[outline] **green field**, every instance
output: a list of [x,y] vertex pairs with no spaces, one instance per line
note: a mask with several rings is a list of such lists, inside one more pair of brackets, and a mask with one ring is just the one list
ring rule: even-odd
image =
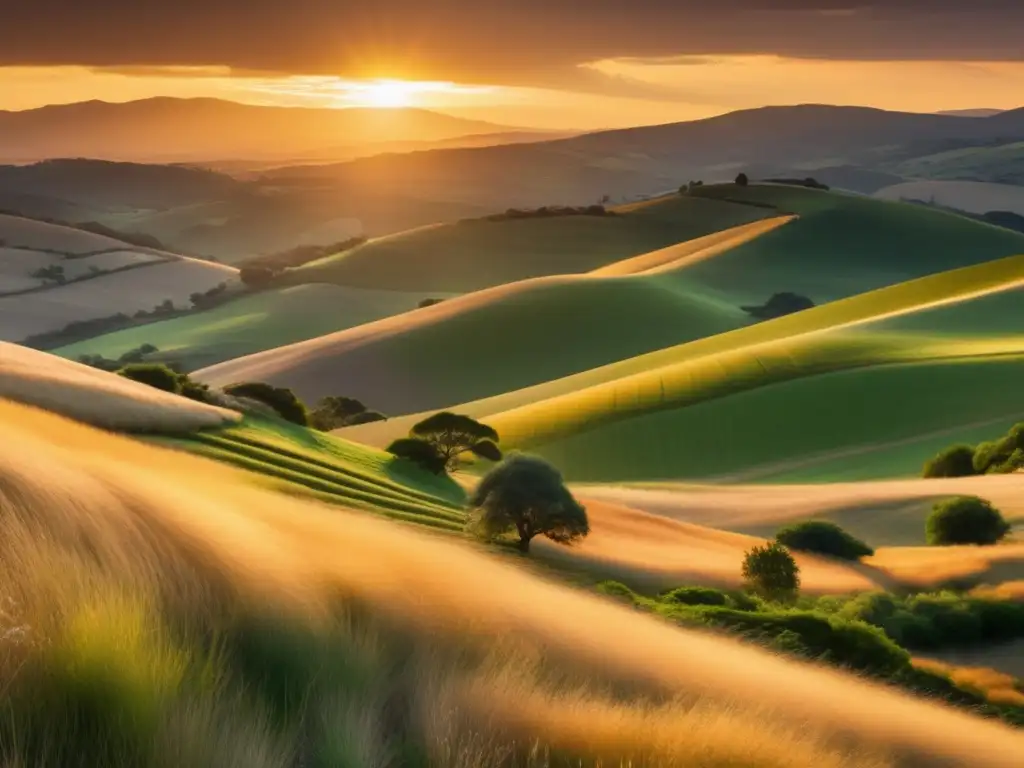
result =
[[[356,330],[298,348],[275,350],[261,357],[201,372],[201,378],[216,385],[255,377],[293,388],[308,400],[338,393],[338,387],[391,416],[447,407],[522,389],[698,339],[717,349],[737,343],[736,337],[719,334],[752,325],[740,306],[764,301],[775,291],[794,290],[832,301],[913,278],[1024,251],[1024,235],[917,206],[793,187],[724,185],[704,188],[700,193],[747,200],[753,210],[796,214],[796,218],[775,217],[607,265],[591,275],[525,281],[468,295],[434,311]],[[855,315],[843,320],[842,309],[821,327],[875,315],[877,308],[860,305]],[[789,319],[786,326],[799,330],[802,320]],[[656,363],[643,358],[637,371]],[[755,330],[754,337],[776,332]]]
[[160,351],[154,358],[179,361],[189,370],[330,333],[415,308],[422,297],[418,294],[352,289],[328,285],[305,285],[263,292],[243,297],[212,309],[111,333],[53,350],[57,354],[71,359],[86,354],[115,358],[146,343],[156,345]]
[[699,283],[705,291],[715,292],[738,303],[762,302],[775,292],[790,291],[805,295],[819,304],[930,274],[1024,252],[1024,235],[981,223],[954,214],[905,203],[881,201],[866,197],[794,187],[767,185],[748,186],[720,185],[698,188],[695,194],[777,207],[779,212],[799,214],[799,220],[711,259],[685,268],[679,279]]
[[374,240],[352,250],[294,269],[288,274],[295,282],[329,282],[343,285],[420,292],[465,292],[543,275],[584,273],[619,260],[771,216],[770,210],[705,199],[675,195],[617,209],[618,215],[605,217],[578,216],[502,221],[472,220],[429,227]]
[[369,511],[397,520],[452,531],[462,531],[464,524],[464,490],[448,477],[439,478],[378,450],[281,421],[249,416],[239,425],[178,438],[152,438],[155,442],[180,448],[242,468],[259,475],[259,481],[277,490],[351,508]]
[[[504,448],[519,447],[550,457],[574,480],[610,481],[703,478],[742,473],[749,479],[781,478],[823,479],[823,464],[850,480],[913,473],[941,439],[944,444],[957,436],[927,438],[931,433],[971,428],[978,422],[1016,418],[1024,409],[1014,383],[1024,364],[1024,319],[1018,310],[1024,271],[1024,255],[926,277],[781,318],[460,407],[498,429]],[[352,438],[377,443],[409,428],[404,419],[352,429]],[[860,456],[854,475],[832,454],[845,448]],[[887,451],[885,462],[866,462],[863,457],[877,450]]]

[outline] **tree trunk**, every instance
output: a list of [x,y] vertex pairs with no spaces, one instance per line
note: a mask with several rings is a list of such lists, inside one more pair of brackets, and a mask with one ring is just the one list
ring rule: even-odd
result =
[[522,521],[516,524],[517,529],[520,539],[518,546],[519,550],[525,554],[529,554],[530,542],[533,536],[533,533],[529,525],[526,522]]

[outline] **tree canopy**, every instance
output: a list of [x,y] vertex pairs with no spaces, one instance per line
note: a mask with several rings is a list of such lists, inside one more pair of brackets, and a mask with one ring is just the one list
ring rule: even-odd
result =
[[571,494],[557,469],[542,459],[513,453],[483,478],[470,500],[471,513],[470,528],[485,538],[492,539],[514,530],[519,536],[519,549],[527,553],[533,538],[541,534],[560,544],[567,545],[577,541],[589,534],[589,524],[585,509]]
[[289,388],[280,388],[261,382],[248,382],[230,385],[223,390],[226,394],[239,398],[247,398],[261,402],[273,409],[281,418],[301,426],[308,426],[308,415],[306,407],[298,397]]
[[410,432],[410,437],[426,441],[432,444],[444,458],[446,467],[451,471],[457,468],[462,455],[468,452],[473,452],[479,456],[493,460],[501,460],[501,453],[498,447],[498,433],[492,428],[475,420],[470,416],[444,411],[435,414],[414,425]]
[[401,438],[392,442],[387,448],[387,452],[401,459],[407,460],[417,465],[422,469],[435,475],[441,475],[445,474],[446,464],[445,459],[434,445],[424,440],[417,438]]
[[752,591],[773,599],[785,599],[793,596],[798,592],[800,583],[799,568],[789,551],[775,540],[763,546],[755,546],[746,553],[742,569],[743,576],[748,588]]

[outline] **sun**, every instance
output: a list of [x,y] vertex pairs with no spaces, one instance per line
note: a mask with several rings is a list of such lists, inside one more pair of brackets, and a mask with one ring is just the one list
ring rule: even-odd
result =
[[400,108],[413,106],[415,102],[415,97],[417,90],[415,83],[396,80],[380,80],[365,85],[358,95],[358,100],[367,106],[381,108]]

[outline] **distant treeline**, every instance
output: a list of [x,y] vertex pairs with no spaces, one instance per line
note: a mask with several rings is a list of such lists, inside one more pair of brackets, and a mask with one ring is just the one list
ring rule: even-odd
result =
[[269,286],[287,269],[299,267],[313,261],[352,249],[367,242],[366,236],[357,236],[345,240],[323,245],[302,245],[273,254],[252,257],[236,263],[240,270],[240,278],[245,285],[254,288],[261,288]]
[[902,198],[903,201],[948,211],[982,222],[987,223],[1020,232],[1024,232],[1024,216],[1014,212],[1001,210],[990,211],[980,214],[965,211],[954,207],[942,205],[932,200],[924,200],[913,198]]
[[549,218],[572,216],[591,216],[602,217],[619,215],[614,211],[608,209],[603,205],[596,204],[587,206],[545,206],[534,209],[519,209],[511,208],[502,213],[491,214],[480,219],[469,219],[464,221],[473,221],[482,220],[495,222],[524,219]]

